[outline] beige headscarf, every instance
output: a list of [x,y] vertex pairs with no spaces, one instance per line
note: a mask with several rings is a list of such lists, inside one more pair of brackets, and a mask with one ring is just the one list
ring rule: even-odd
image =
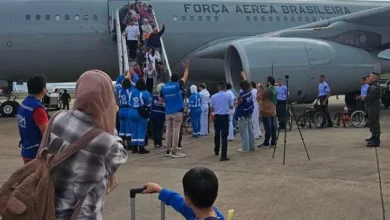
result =
[[[115,100],[113,86],[110,77],[105,73],[99,70],[89,70],[81,75],[76,84],[74,108],[92,116],[94,122],[102,129],[108,133],[114,135],[115,131],[115,124],[117,108],[116,102]],[[108,177],[108,181],[107,194],[111,192],[118,184],[117,178],[113,175]]]

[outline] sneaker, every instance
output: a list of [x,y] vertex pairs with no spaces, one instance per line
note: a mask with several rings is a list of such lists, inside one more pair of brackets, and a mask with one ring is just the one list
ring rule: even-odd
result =
[[260,148],[267,149],[271,147],[268,145],[262,144],[258,146],[256,146]]
[[165,155],[167,157],[171,157],[172,156],[172,152],[168,149]]
[[250,151],[246,151],[241,148],[237,150],[237,152],[244,153],[246,153]]
[[262,138],[262,136],[258,136],[260,137],[255,137],[255,140],[258,140]]
[[178,152],[176,153],[172,153],[171,157],[174,158],[182,158],[186,157],[186,155],[182,153]]
[[161,146],[157,145],[155,145],[154,148],[161,148]]

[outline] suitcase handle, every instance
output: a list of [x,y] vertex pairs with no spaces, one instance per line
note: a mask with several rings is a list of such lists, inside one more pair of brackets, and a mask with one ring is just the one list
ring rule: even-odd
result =
[[142,187],[144,188],[135,188],[130,190],[130,198],[135,198],[136,196],[136,194],[141,194],[145,189],[146,191],[146,187]]

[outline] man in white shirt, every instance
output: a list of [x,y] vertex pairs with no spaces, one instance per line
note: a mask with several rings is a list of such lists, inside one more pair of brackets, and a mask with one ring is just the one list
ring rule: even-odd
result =
[[201,107],[201,124],[200,135],[205,136],[203,135],[208,135],[209,117],[209,110],[210,98],[210,94],[206,88],[206,85],[203,83],[202,82],[199,86],[200,91],[199,94],[201,97],[202,106]]
[[256,84],[253,80],[251,83],[252,90],[251,91],[254,107],[252,117],[252,122],[254,131],[254,135],[255,139],[259,139],[263,136],[262,135],[259,123],[259,115],[260,113],[259,108],[259,104],[257,100],[257,89]]
[[[234,105],[232,110],[230,110],[229,119],[229,126],[228,141],[233,141],[234,139],[234,132],[233,123],[235,111],[235,107]],[[236,97],[232,90],[232,85],[231,83],[227,83],[226,85],[226,89],[227,89],[226,93],[229,94],[234,102],[233,103],[237,102],[236,101]]]
[[136,58],[136,53],[137,47],[140,42],[140,32],[138,24],[134,21],[131,21],[130,25],[126,27],[124,34],[125,35],[127,36],[127,45],[129,49],[130,58],[133,60]]

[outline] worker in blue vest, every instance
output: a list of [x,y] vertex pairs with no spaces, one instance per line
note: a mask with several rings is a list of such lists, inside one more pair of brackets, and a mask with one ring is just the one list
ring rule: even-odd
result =
[[130,96],[130,109],[129,113],[130,123],[132,123],[131,130],[131,135],[132,153],[146,154],[150,152],[145,149],[145,139],[148,120],[149,114],[148,112],[151,104],[150,99],[150,93],[146,89],[146,84],[143,79],[139,79],[135,86],[132,90]]
[[129,118],[130,106],[129,100],[132,88],[131,86],[131,82],[129,78],[125,78],[122,82],[121,87],[118,92],[119,106],[119,116],[120,124],[119,135],[122,139],[125,147],[128,150],[132,149],[131,148],[131,127],[132,125]]
[[236,113],[237,118],[240,124],[239,128],[241,137],[242,145],[238,151],[243,153],[256,150],[253,121],[252,119],[252,115],[254,111],[254,107],[253,96],[251,90],[251,83],[246,80],[245,76],[243,76],[244,80],[240,84],[241,91],[237,99],[237,103],[236,104],[237,108]]
[[19,145],[21,149],[21,155],[23,160],[25,164],[35,159],[44,133],[47,127],[49,119],[48,113],[42,103],[43,98],[47,92],[46,87],[46,80],[45,76],[41,75],[34,75],[28,80],[27,85],[28,91],[28,95],[21,104],[18,110],[18,124],[20,136],[21,139]]
[[162,143],[163,135],[163,131],[165,120],[165,111],[166,111],[165,107],[165,103],[161,102],[159,98],[159,95],[163,86],[166,84],[162,83],[161,83],[157,85],[157,90],[153,93],[152,97],[151,112],[151,116],[150,118],[151,122],[153,139],[155,148],[160,148],[164,145]]
[[191,122],[193,129],[193,138],[196,138],[200,136],[200,126],[201,108],[202,105],[201,98],[197,90],[197,86],[195,85],[193,85],[190,87],[191,95],[189,99],[189,106],[188,110],[190,117]]

